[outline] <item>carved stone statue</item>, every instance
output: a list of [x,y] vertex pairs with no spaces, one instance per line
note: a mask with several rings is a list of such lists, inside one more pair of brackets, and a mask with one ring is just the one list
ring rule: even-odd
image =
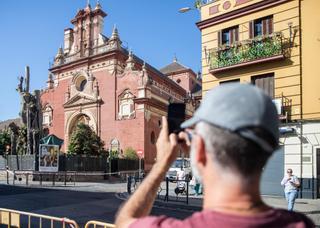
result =
[[30,77],[29,68],[27,65],[26,70],[26,74],[24,79],[22,76],[19,79],[19,83],[17,89],[20,95],[21,101],[21,106],[20,115],[22,124],[27,127],[27,149],[26,154],[30,154],[37,153],[39,138],[41,130],[42,124],[41,102],[40,101],[40,91],[36,90],[31,94],[29,91]]

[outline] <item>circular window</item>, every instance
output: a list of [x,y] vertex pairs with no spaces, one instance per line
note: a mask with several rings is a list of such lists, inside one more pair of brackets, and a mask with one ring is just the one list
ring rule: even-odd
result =
[[156,143],[156,139],[155,134],[152,130],[151,137],[151,143],[154,144]]
[[81,81],[79,88],[79,91],[83,91],[87,83],[87,82],[86,78],[85,80]]
[[176,82],[179,84],[181,82],[180,78],[179,80],[178,78]]
[[87,81],[86,77],[82,76],[81,76],[77,78],[75,83],[76,87],[77,90],[81,92],[85,89],[87,82]]

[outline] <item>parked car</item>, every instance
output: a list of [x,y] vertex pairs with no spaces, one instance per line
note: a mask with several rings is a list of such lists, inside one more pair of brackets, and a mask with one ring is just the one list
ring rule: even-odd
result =
[[168,177],[170,181],[175,181],[177,178],[177,173],[181,168],[182,167],[185,172],[186,176],[190,176],[188,177],[191,178],[191,172],[190,159],[188,158],[177,158],[174,162],[169,169],[167,173],[167,177]]

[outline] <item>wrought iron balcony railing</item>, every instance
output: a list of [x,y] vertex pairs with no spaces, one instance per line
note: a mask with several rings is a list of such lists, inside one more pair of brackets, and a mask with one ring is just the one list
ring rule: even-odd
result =
[[244,65],[252,64],[256,62],[262,62],[266,61],[280,58],[284,58],[284,54],[285,46],[283,41],[283,37],[281,33],[275,33],[269,36],[263,36],[257,37],[253,39],[241,41],[236,43],[231,46],[227,46],[225,45],[211,50],[208,57],[210,70],[213,73]]

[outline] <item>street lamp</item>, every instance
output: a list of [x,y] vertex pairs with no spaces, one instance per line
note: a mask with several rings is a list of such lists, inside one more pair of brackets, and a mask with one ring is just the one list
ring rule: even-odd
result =
[[208,3],[206,2],[211,2],[207,0],[196,0],[194,3],[194,7],[184,7],[179,9],[179,12],[182,13],[189,12],[187,11],[194,10],[199,10],[199,12],[202,5]]
[[182,7],[184,8],[180,8],[179,11],[181,13],[185,13],[191,10],[193,10],[193,8],[189,7]]

